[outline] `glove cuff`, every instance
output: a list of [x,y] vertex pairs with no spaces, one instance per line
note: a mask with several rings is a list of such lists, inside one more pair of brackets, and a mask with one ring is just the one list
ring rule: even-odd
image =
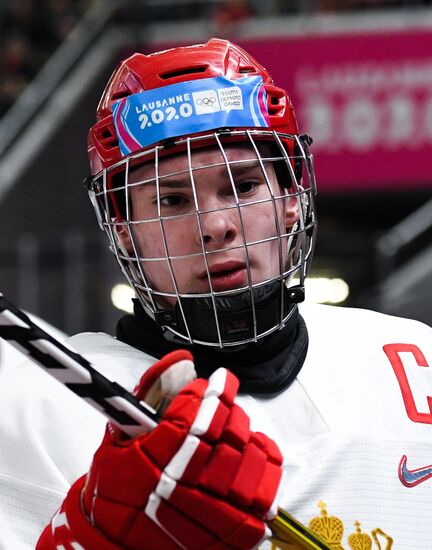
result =
[[121,547],[108,540],[96,528],[92,526],[82,509],[81,500],[81,493],[85,483],[86,477],[85,474],[75,482],[71,487],[61,507],[52,520],[49,526],[45,529],[38,542],[35,550],[49,550],[57,548],[78,548],[84,550],[121,550]]

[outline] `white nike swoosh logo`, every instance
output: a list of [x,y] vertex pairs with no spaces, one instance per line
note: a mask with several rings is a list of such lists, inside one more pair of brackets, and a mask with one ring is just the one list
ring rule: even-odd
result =
[[409,487],[413,487],[432,477],[432,465],[427,466],[423,467],[413,470],[408,469],[407,464],[407,459],[406,455],[403,455],[400,462],[399,467],[399,479],[405,486]]

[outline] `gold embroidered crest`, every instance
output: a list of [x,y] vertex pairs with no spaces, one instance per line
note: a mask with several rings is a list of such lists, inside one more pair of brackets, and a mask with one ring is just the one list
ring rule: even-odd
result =
[[329,546],[333,550],[343,550],[342,544],[341,546],[344,530],[344,526],[342,521],[335,516],[329,516],[326,507],[326,503],[319,501],[317,506],[320,508],[321,512],[320,516],[312,519],[308,524],[309,529],[320,536]]
[[[331,550],[348,550],[343,541],[344,533],[344,524],[341,519],[328,513],[326,503],[320,500],[317,504],[320,509],[320,515],[311,519],[307,527],[299,522],[284,510],[280,509],[277,518],[270,525],[273,531],[271,550],[309,550],[323,548],[327,548]],[[380,528],[373,529],[370,534],[362,531],[361,524],[358,520],[354,522],[355,532],[348,535],[347,542],[350,550],[391,550],[394,540]]]

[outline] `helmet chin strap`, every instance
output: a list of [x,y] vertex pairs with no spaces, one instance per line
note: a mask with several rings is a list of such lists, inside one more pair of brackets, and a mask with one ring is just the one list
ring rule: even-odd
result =
[[[277,329],[282,328],[291,315],[294,309],[293,305],[304,300],[304,286],[296,286],[289,288],[277,281],[273,281],[260,287],[241,291],[236,294],[224,296],[190,298],[186,297],[181,298],[181,309],[178,302],[174,309],[161,311],[156,313],[155,321],[161,327],[165,329],[164,335],[167,340],[185,344],[189,340],[188,333],[195,342],[206,343],[215,346],[222,347],[221,343],[228,344],[230,348],[236,347],[236,342],[240,345],[247,341],[252,341],[256,339],[256,334],[270,333]],[[185,317],[188,321],[187,328],[184,321]]]

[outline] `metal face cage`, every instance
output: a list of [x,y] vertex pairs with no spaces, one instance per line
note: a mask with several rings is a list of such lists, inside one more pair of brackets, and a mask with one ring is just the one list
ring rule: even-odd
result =
[[304,283],[312,257],[316,231],[315,196],[316,192],[313,159],[308,149],[311,138],[265,130],[222,130],[204,135],[181,138],[129,156],[90,179],[89,193],[101,227],[109,238],[110,248],[146,312],[164,329],[166,338],[186,343],[227,348],[257,341],[284,326],[293,311],[293,304],[303,300]]

